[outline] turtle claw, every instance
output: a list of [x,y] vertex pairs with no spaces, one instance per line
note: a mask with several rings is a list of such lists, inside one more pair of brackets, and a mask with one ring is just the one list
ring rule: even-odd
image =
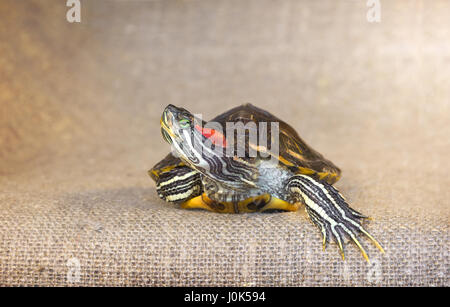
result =
[[384,250],[378,242],[356,221],[355,221],[359,226],[351,225],[346,225],[341,222],[337,222],[334,226],[327,227],[327,226],[324,222],[319,220],[316,213],[308,207],[305,208],[314,224],[320,228],[322,232],[323,246],[323,250],[325,251],[329,238],[327,235],[328,232],[333,241],[338,244],[339,251],[343,260],[345,260],[344,243],[343,245],[344,237],[349,237],[351,241],[353,241],[360,250],[362,255],[369,264],[370,261],[366,251],[362,245],[359,241],[357,237],[358,232],[366,235],[375,245],[383,254]]
[[385,254],[385,252],[383,248],[378,241],[363,228],[361,226],[361,232],[363,232],[373,243],[380,251],[383,254]]
[[357,238],[358,234],[362,233],[368,237],[383,254],[384,250],[378,242],[361,225],[360,220],[367,217],[352,209],[336,189],[332,186],[325,182],[315,180],[311,177],[303,175],[297,175],[292,177],[287,185],[290,192],[306,205],[306,210],[311,220],[322,232],[323,244],[325,250],[327,242],[331,239],[336,242],[343,260],[345,260],[345,256],[343,242],[346,237],[354,242],[362,254],[366,261],[370,263],[367,253]]

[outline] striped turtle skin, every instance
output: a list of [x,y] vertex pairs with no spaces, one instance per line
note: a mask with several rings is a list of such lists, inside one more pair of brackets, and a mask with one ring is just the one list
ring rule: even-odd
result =
[[[359,234],[365,235],[384,254],[383,247],[362,227],[362,221],[368,218],[350,207],[344,197],[332,185],[340,178],[341,170],[305,143],[291,126],[268,112],[249,104],[233,108],[208,122],[196,117],[187,110],[170,105],[165,108],[160,121],[163,138],[172,146],[172,151],[149,171],[149,175],[156,183],[157,192],[160,198],[168,202],[179,203],[184,209],[204,209],[215,212],[232,213],[274,211],[296,211],[303,206],[312,222],[317,226],[322,234],[324,250],[328,242],[335,242],[344,260],[344,242],[348,240],[354,242],[361,252],[364,258],[369,261],[367,253],[358,239]],[[230,124],[234,129],[228,130]]]

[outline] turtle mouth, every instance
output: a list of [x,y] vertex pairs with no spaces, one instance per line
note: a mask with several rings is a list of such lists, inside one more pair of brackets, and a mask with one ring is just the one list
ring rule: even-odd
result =
[[172,144],[172,139],[168,133],[162,128],[161,127],[161,132],[164,139],[170,144]]
[[163,136],[164,139],[170,144],[172,143],[172,139],[175,139],[176,137],[169,127],[170,126],[172,125],[172,122],[169,115],[168,117],[165,111],[161,118],[160,122],[161,128],[161,132]]

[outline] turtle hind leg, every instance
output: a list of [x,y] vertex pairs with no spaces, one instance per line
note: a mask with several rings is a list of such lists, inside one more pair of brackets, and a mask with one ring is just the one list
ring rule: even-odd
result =
[[160,198],[168,202],[175,202],[177,203],[186,201],[202,194],[203,188],[200,175],[197,171],[185,166],[175,166],[167,171],[159,173],[156,179],[156,189]]
[[365,259],[370,262],[366,252],[356,237],[360,233],[365,234],[377,247],[383,254],[384,251],[380,244],[362,227],[359,219],[368,218],[349,207],[347,203],[340,193],[331,185],[325,182],[317,180],[307,175],[295,175],[290,178],[287,184],[288,193],[292,200],[301,202],[306,205],[306,210],[312,222],[321,230],[323,238],[323,246],[326,247],[326,243],[332,239],[338,244],[342,258],[344,259],[343,239],[346,237],[351,239],[357,245]]

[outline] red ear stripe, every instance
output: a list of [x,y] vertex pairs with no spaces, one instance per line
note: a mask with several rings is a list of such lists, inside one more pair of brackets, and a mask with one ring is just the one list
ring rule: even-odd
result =
[[202,133],[202,135],[209,139],[213,144],[217,146],[226,147],[226,139],[224,135],[218,131],[214,129],[208,128],[204,128],[198,125],[195,125],[195,127],[198,131]]

